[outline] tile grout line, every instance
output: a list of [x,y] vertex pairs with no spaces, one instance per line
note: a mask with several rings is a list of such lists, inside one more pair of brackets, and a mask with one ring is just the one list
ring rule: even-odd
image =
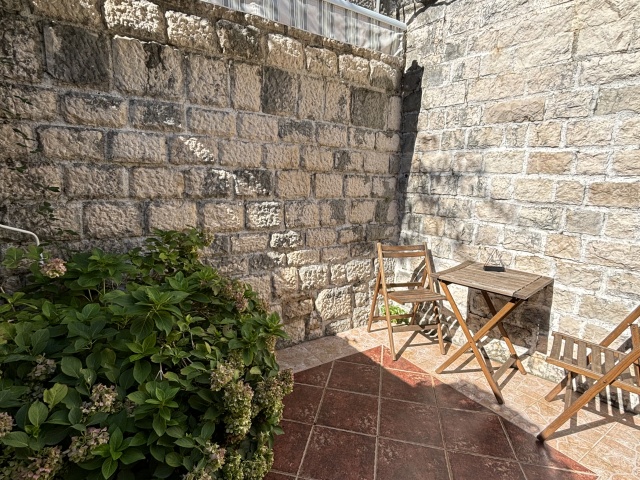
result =
[[435,403],[438,420],[441,436],[444,454],[448,472],[449,478],[453,480],[453,474],[448,453],[446,446],[443,424],[442,419],[440,406],[439,405],[438,396],[435,390],[434,378],[435,377],[431,376],[431,381],[432,387],[434,391]]
[[510,447],[516,461],[523,476],[525,480],[528,480],[527,476],[520,462],[514,447],[511,439],[506,428],[503,420],[504,420],[501,416],[496,414],[504,434]]
[[380,423],[381,411],[382,391],[383,361],[383,357],[384,353],[381,345],[378,348],[380,353],[379,374],[378,404],[377,421],[375,442],[374,459],[374,480],[377,480],[378,448],[379,450]]
[[324,398],[327,387],[333,371],[334,363],[332,360],[330,371],[325,382],[323,389],[322,394],[309,434],[303,453],[296,475],[296,479],[299,479],[302,473],[302,467],[308,450],[315,427],[317,422]]

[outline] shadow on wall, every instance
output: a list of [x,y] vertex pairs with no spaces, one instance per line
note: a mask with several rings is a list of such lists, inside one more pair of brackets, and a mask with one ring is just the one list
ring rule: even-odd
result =
[[[514,242],[529,241],[532,235],[522,235],[527,226],[506,229],[503,241],[484,234],[471,218],[474,214],[469,196],[483,196],[486,200],[480,205],[483,217],[503,223],[517,216],[513,205],[485,196],[488,180],[480,161],[473,175],[462,175],[462,171],[468,172],[468,166],[461,163],[472,161],[461,155],[452,160],[451,155],[428,130],[442,128],[431,125],[429,105],[423,105],[423,82],[429,83],[429,69],[414,60],[404,73],[402,85],[403,118],[402,129],[402,149],[398,185],[398,201],[400,208],[401,242],[407,244],[427,242],[435,257],[445,260],[446,266],[466,260],[484,261],[482,247],[514,246]],[[547,352],[553,294],[553,287],[549,286],[517,309],[505,322],[505,326],[519,354],[525,354],[529,357],[525,364],[530,371],[548,377],[548,366],[543,360]],[[465,315],[472,331],[476,331],[492,316],[479,290],[468,289]],[[485,352],[488,357],[503,360],[510,356],[505,345],[495,340],[499,337],[492,332],[485,340]],[[448,312],[445,324],[449,339],[458,344],[465,340],[453,316]],[[505,297],[492,294],[492,300],[499,310],[509,299]],[[480,139],[475,145],[472,138],[468,147],[481,150],[485,147]],[[463,291],[455,295],[464,313]],[[506,257],[505,262],[509,267],[514,259]],[[412,275],[419,275],[421,271],[419,266]],[[424,8],[415,12],[414,16],[429,6],[425,4]],[[425,322],[431,311],[425,311]],[[441,122],[450,120],[432,119]],[[446,303],[443,311],[448,311]]]

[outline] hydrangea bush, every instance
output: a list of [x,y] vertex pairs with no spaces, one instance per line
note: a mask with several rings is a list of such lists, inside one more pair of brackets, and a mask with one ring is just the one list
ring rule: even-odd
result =
[[285,337],[277,315],[268,313],[265,305],[249,286],[224,277],[199,261],[199,251],[209,242],[205,235],[194,230],[186,233],[156,232],[143,249],[137,248],[125,254],[111,254],[98,250],[74,255],[67,261],[49,257],[39,248],[7,250],[3,265],[9,269],[29,265],[29,276],[22,291],[0,294],[0,480],[102,479],[141,480],[160,478],[195,480],[224,479],[247,480],[264,478],[273,463],[272,445],[283,411],[282,398],[292,390],[292,372],[279,370],[274,353],[277,337]]

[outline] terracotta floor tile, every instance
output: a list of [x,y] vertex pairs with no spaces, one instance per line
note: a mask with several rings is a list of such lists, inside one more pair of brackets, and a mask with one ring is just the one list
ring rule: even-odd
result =
[[376,480],[449,480],[449,475],[444,450],[394,441],[389,439],[381,438],[378,443],[377,456],[378,457]]
[[302,466],[301,475],[319,480],[373,480],[374,476],[375,450],[375,437],[316,426],[313,430],[308,448]]
[[490,412],[487,408],[462,393],[434,378],[434,386],[437,403],[440,408],[447,408],[468,410],[477,411]]
[[317,424],[371,435],[375,435],[377,431],[378,407],[378,397],[348,392],[327,389],[326,391],[318,417]]
[[440,415],[442,424],[445,447],[452,450],[492,456],[511,459],[515,459],[513,452],[502,427],[500,419],[497,415],[458,410],[441,410]]
[[435,406],[436,405],[435,394],[431,376],[423,373],[399,371],[395,370],[384,370],[382,377],[382,396],[396,399],[417,402]]
[[296,479],[295,475],[289,476],[291,475],[286,475],[281,473],[275,472],[270,472],[265,476],[264,480],[287,480]]
[[283,418],[296,421],[313,424],[322,396],[323,388],[319,387],[302,384],[295,384],[292,393],[285,397],[284,404],[285,405]]
[[283,420],[280,424],[285,433],[276,437],[274,444],[274,462],[273,469],[278,471],[292,474],[296,474],[300,465],[312,426]]
[[339,361],[344,362],[356,363],[360,364],[373,365],[380,365],[381,361],[381,347],[377,347],[365,351],[356,353],[339,359]]
[[332,363],[327,363],[307,370],[305,370],[294,374],[294,381],[298,383],[324,387],[331,371]]
[[545,443],[538,442],[536,437],[526,432],[510,422],[504,421],[503,423],[515,451],[517,460],[525,463],[558,468],[574,470],[591,473],[589,470],[582,466],[576,461],[559,452]]
[[528,465],[523,465],[522,467],[528,480],[596,480],[598,476],[583,472],[578,472],[563,470],[557,470],[540,466]]
[[[550,403],[543,398],[554,384],[530,375],[508,372],[501,384],[506,403],[499,406],[475,360],[468,354],[454,364],[454,370],[441,375],[429,374],[459,347],[448,344],[447,356],[440,356],[438,345],[429,343],[431,339],[402,333],[394,336],[398,347],[410,340],[399,361],[394,362],[390,359],[386,327],[380,322],[380,330],[366,334],[366,326],[288,349],[280,357],[295,371],[296,389],[285,401],[285,417],[296,421],[283,420],[286,434],[276,438],[276,465],[267,480],[342,480],[371,478],[377,437],[377,480],[400,480],[447,479],[450,473],[458,480],[524,480],[523,467],[529,480],[549,479],[592,480],[597,473],[599,480],[640,480],[640,415],[619,415],[607,405],[592,402],[542,446],[533,437],[565,407],[562,395]],[[313,445],[304,456],[300,470],[296,469],[308,440]],[[311,421],[317,408],[319,425],[298,423]],[[326,364],[304,371],[300,366],[318,365],[321,360]],[[325,399],[319,406],[321,390],[326,386]],[[378,401],[381,407],[380,418],[376,418]],[[373,435],[378,424],[378,436]]]
[[420,404],[388,399],[381,399],[380,426],[380,436],[410,442],[442,447],[443,444],[437,408]]
[[331,376],[328,383],[328,387],[360,393],[378,395],[380,378],[380,366],[365,365],[342,362],[335,362],[333,368]]
[[382,364],[385,368],[390,369],[402,370],[415,372],[424,373],[424,371],[405,358],[401,357],[394,361],[390,351],[387,347],[383,347],[383,359]]
[[449,452],[449,460],[451,467],[453,480],[526,480],[521,470],[520,465],[516,462],[510,462],[503,460],[461,453],[453,453]]

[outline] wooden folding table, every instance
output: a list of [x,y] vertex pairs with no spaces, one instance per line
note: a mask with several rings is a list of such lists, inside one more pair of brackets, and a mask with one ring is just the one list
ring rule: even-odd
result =
[[[471,348],[499,404],[503,404],[504,400],[497,383],[500,377],[514,364],[522,374],[527,374],[502,322],[521,304],[538,292],[553,282],[552,278],[509,269],[503,272],[491,271],[485,271],[481,263],[468,261],[449,269],[434,274],[440,285],[442,292],[447,298],[466,338],[467,342],[440,366],[436,369],[436,373],[440,373]],[[472,335],[452,296],[448,287],[451,283],[476,289],[480,291],[493,316],[476,334]],[[493,374],[489,369],[479,349],[477,343],[493,328],[498,328],[501,336],[510,352],[510,358]],[[492,293],[511,297],[498,312],[488,293]]]

